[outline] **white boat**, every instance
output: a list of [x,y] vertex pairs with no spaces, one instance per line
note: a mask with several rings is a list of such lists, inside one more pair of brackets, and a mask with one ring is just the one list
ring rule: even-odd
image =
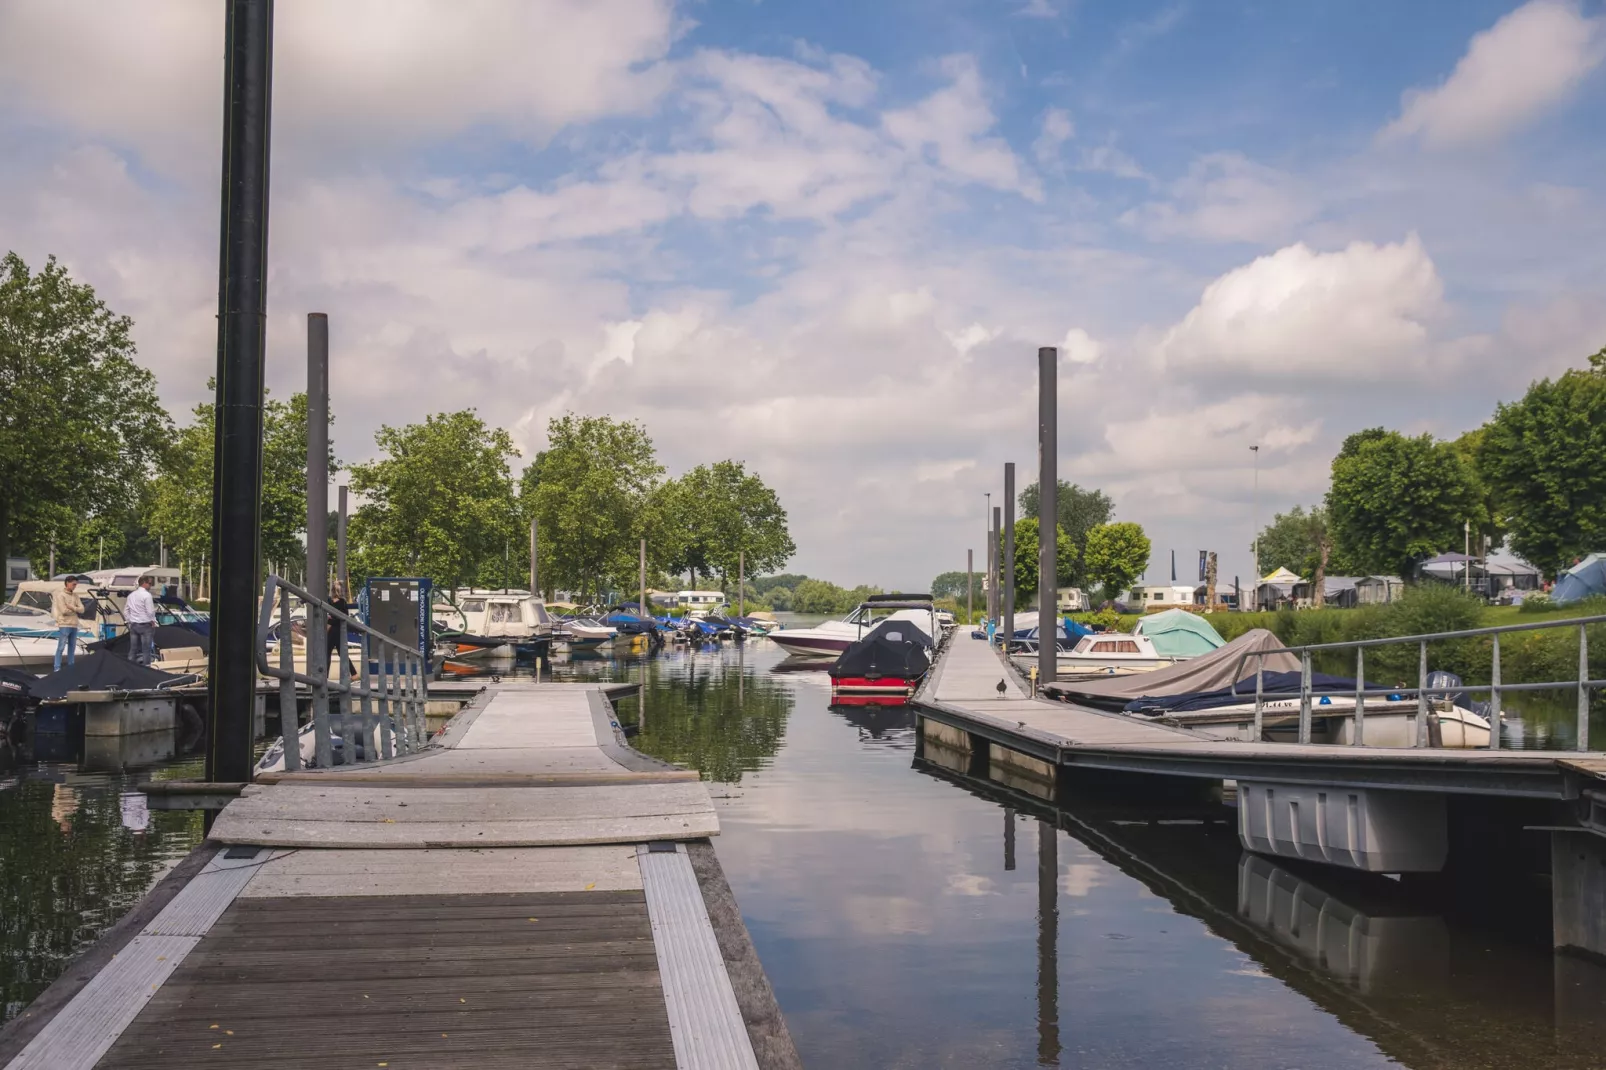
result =
[[[38,673],[47,673],[52,671],[58,640],[56,635],[44,636],[26,635],[0,632],[0,667]],[[76,640],[76,657],[89,653],[88,643],[93,637],[81,631]]]
[[541,599],[527,590],[457,589],[433,605],[434,621],[446,630],[437,638],[454,647],[453,658],[509,656],[519,647],[534,647],[548,642],[554,633],[554,622]]
[[[1365,746],[1400,748],[1412,747],[1418,704],[1414,694],[1397,697],[1369,697],[1365,700],[1363,739]],[[1430,700],[1429,709],[1437,720],[1441,746],[1448,748],[1488,748],[1491,728],[1488,718],[1443,698]],[[1193,711],[1163,713],[1165,722],[1232,738],[1253,739],[1255,705],[1252,696],[1244,703]],[[1312,742],[1350,744],[1354,741],[1355,697],[1338,694],[1314,694],[1312,710]],[[1262,701],[1262,734],[1267,741],[1290,742],[1297,741],[1300,697],[1282,694]]]
[[872,596],[844,619],[829,621],[807,628],[782,628],[769,633],[768,638],[790,655],[798,657],[835,659],[852,644],[862,638],[876,624],[890,618],[909,622],[935,641],[943,635],[930,599],[923,600],[904,595]]
[[[1162,655],[1155,650],[1153,640],[1146,635],[1106,632],[1082,636],[1071,650],[1058,650],[1056,660],[1056,673],[1061,680],[1125,675],[1144,672],[1176,664],[1187,659],[1182,657]],[[1014,660],[1024,667],[1036,664],[1036,653],[1015,656]]]

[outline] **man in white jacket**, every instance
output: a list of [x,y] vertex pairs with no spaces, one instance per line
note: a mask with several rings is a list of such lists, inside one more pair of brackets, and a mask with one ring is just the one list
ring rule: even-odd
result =
[[150,589],[154,579],[150,575],[140,577],[138,588],[128,596],[124,609],[124,617],[129,626],[130,634],[130,659],[137,664],[149,666],[155,659],[154,633],[156,628],[156,615],[154,601]]

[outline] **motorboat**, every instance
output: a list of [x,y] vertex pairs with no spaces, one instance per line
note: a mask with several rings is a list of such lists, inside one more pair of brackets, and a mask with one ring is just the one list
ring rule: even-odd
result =
[[877,624],[888,619],[906,621],[934,640],[942,634],[929,596],[899,594],[873,595],[844,618],[805,628],[782,628],[770,633],[768,638],[790,655],[807,658],[837,658],[855,642],[864,637]]
[[[1160,654],[1155,648],[1154,640],[1147,635],[1115,632],[1101,632],[1081,636],[1069,650],[1059,649],[1056,654],[1056,672],[1059,680],[1126,675],[1150,671],[1188,660],[1185,656]],[[1035,654],[1019,654],[1013,659],[1024,667],[1035,663]]]
[[829,670],[833,705],[867,705],[900,706],[906,704],[930,668],[933,638],[912,622],[893,616],[884,619],[842,653]]
[[[47,672],[52,669],[58,644],[58,635],[53,630],[48,634],[32,634],[16,631],[0,631],[0,668],[15,669],[32,672]],[[85,656],[89,651],[89,643],[93,636],[81,631],[75,642],[75,658]]]
[[436,641],[452,648],[450,655],[457,659],[508,656],[521,652],[537,652],[551,641],[556,625],[539,597],[523,590],[458,589],[433,605],[433,616],[441,627]]
[[[1252,676],[1222,689],[1134,699],[1126,707],[1127,713],[1230,738],[1252,740],[1255,736],[1257,680]],[[1427,733],[1430,745],[1448,748],[1487,748],[1492,726],[1489,716],[1459,704],[1455,679],[1435,681],[1430,677],[1426,708],[1429,718]],[[1355,741],[1356,680],[1317,673],[1311,680],[1311,741],[1318,743],[1350,744]],[[1365,696],[1362,738],[1366,746],[1404,748],[1415,745],[1419,704],[1414,690],[1404,689],[1398,693]],[[1276,742],[1297,742],[1301,712],[1301,672],[1266,672],[1259,676],[1261,739]],[[1366,683],[1367,691],[1386,690],[1378,685]]]

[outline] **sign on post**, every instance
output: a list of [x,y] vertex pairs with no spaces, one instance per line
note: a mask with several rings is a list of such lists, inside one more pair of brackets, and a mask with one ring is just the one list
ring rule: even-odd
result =
[[426,666],[430,664],[432,581],[427,578],[376,577],[368,579],[362,593],[359,610],[363,623],[395,641],[417,649]]

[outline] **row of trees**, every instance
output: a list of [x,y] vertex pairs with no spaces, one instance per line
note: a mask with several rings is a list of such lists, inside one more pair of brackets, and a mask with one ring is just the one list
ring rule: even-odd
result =
[[1502,546],[1551,576],[1589,552],[1606,548],[1606,359],[1605,348],[1588,359],[1589,367],[1533,383],[1522,399],[1499,405],[1488,423],[1449,442],[1375,427],[1348,436],[1332,463],[1330,488],[1323,505],[1277,514],[1258,538],[1260,575],[1282,567],[1318,579],[1326,573],[1410,575],[1419,561],[1463,546],[1469,524],[1474,547]]
[[[650,576],[662,587],[678,575],[734,580],[743,553],[749,574],[779,570],[796,550],[776,493],[737,461],[718,461],[668,480],[645,428],[634,422],[568,414],[548,424],[549,444],[515,481],[511,466],[518,453],[508,433],[467,410],[377,432],[378,459],[349,467],[349,482],[358,502],[348,533],[352,575],[426,575],[445,586],[525,584],[527,532],[532,517],[540,523],[542,584],[591,594],[636,587],[639,539],[648,539]],[[214,406],[198,405],[188,425],[177,429],[157,398],[154,377],[136,362],[129,317],[118,316],[52,259],[37,273],[13,252],[0,261],[0,558],[19,552],[42,566],[53,550],[58,571],[93,568],[103,549],[109,561],[153,560],[160,541],[175,559],[198,565],[210,551]],[[268,561],[291,570],[304,560],[307,398],[297,393],[286,401],[268,398],[264,414],[263,554]]]

